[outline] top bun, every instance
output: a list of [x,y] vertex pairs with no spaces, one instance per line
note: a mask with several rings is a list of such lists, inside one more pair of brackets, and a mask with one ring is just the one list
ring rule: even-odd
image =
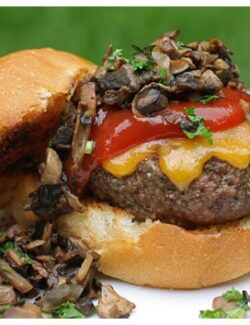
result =
[[51,49],[35,49],[16,52],[0,58],[0,163],[0,172],[4,170],[8,165],[21,158],[31,152],[30,148],[32,145],[32,155],[48,139],[50,131],[58,124],[60,114],[64,107],[68,97],[79,79],[86,74],[92,72],[97,68],[94,64],[86,60],[71,54]]

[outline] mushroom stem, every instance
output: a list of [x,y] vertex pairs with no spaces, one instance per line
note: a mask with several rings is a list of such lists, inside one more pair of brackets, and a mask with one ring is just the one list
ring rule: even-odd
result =
[[22,293],[26,293],[32,289],[33,287],[26,279],[19,274],[7,263],[1,258],[0,259],[0,276],[6,281],[11,284],[14,288]]

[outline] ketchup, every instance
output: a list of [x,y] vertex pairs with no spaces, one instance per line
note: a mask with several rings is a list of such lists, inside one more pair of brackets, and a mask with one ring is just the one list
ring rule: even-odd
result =
[[186,137],[178,124],[172,124],[166,120],[166,114],[171,110],[179,113],[185,115],[184,111],[186,107],[195,107],[196,114],[204,118],[204,124],[213,132],[222,131],[237,126],[245,120],[245,112],[239,101],[242,99],[250,103],[250,96],[245,93],[227,88],[223,89],[224,96],[212,102],[205,104],[199,102],[181,101],[177,103],[169,103],[168,107],[153,117],[138,117],[134,115],[130,109],[121,109],[109,107],[101,107],[98,111],[94,124],[91,131],[90,139],[95,141],[95,148],[91,155],[85,155],[82,164],[82,168],[76,172],[71,171],[72,162],[70,158],[66,163],[66,169],[69,179],[76,182],[69,182],[71,189],[79,194],[87,183],[93,170],[104,161],[115,157],[140,144],[154,140],[170,138],[184,138]]

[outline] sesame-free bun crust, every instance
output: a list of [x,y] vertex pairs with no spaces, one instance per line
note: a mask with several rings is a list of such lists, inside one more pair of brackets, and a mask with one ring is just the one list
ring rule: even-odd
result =
[[111,207],[107,204],[93,203],[89,202],[82,213],[75,212],[58,218],[58,226],[63,233],[80,238],[91,248],[100,254],[100,271],[109,276],[134,284],[164,288],[188,289],[206,287],[225,282],[250,272],[250,218],[246,218],[238,222],[216,227],[212,227],[201,230],[186,230],[178,226],[148,220],[141,222],[132,221],[133,216],[120,209]]
[[95,65],[88,61],[71,54],[51,49],[36,49],[16,52],[0,58],[0,172],[14,161],[29,153],[33,154],[47,139],[51,130],[58,124],[60,114],[64,107],[67,99],[79,78],[84,75],[95,70]]

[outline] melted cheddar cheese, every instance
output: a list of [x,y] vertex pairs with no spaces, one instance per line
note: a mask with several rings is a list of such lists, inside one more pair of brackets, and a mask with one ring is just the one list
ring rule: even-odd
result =
[[105,161],[102,165],[103,168],[117,178],[130,175],[135,171],[139,162],[147,158],[154,153],[159,155],[159,165],[162,172],[181,190],[186,189],[193,180],[201,175],[203,170],[204,165],[210,158],[214,157],[227,162],[231,165],[239,169],[244,169],[250,164],[250,124],[245,122],[240,125],[232,129],[221,132],[213,133],[213,138],[214,142],[211,146],[204,138],[196,138],[191,140],[186,138],[170,139],[151,142],[138,146],[115,158]]

